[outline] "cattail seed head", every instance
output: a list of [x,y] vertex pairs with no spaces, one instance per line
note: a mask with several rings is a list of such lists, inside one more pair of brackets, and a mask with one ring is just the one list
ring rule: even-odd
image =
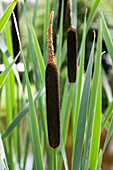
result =
[[76,79],[77,65],[77,32],[75,28],[72,27],[68,29],[67,36],[67,58],[68,74],[68,78],[70,83],[75,83]]
[[47,117],[48,133],[49,143],[52,148],[55,148],[59,146],[60,142],[60,110],[59,93],[59,87],[58,70],[56,64],[54,62],[54,52],[52,36],[52,22],[54,14],[53,10],[51,13],[49,25],[47,35],[47,53],[48,63],[46,68],[46,72],[45,76],[46,80],[46,97],[47,113]]
[[60,143],[60,112],[59,95],[59,89],[58,74],[58,70],[56,64],[54,62],[47,64],[46,73],[46,95],[47,111],[47,116],[48,130],[48,134],[50,146],[54,148],[58,147]]

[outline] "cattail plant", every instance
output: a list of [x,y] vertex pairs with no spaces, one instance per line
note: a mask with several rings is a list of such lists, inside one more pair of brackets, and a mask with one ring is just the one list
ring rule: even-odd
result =
[[70,11],[71,27],[68,29],[67,34],[67,61],[68,75],[68,79],[71,84],[72,94],[72,116],[71,114],[72,122],[72,131],[71,129],[72,133],[72,151],[73,153],[74,143],[74,128],[73,130],[74,126],[74,84],[76,80],[77,66],[77,32],[75,28],[73,28],[73,24],[72,11],[72,1],[70,0]]
[[52,36],[52,22],[54,14],[53,10],[51,13],[49,25],[47,35],[47,62],[48,62],[46,70],[46,99],[47,111],[47,115],[48,133],[49,143],[52,148],[55,148],[59,146],[60,142],[60,111],[59,94],[59,87],[58,70],[56,64],[54,62],[54,52]]

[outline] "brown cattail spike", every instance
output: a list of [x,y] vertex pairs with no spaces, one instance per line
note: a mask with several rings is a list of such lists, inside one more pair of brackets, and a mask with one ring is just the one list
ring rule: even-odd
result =
[[47,111],[47,115],[48,133],[49,143],[52,148],[55,148],[59,146],[60,142],[60,112],[59,95],[59,87],[58,70],[56,64],[54,62],[54,52],[52,36],[52,23],[54,12],[52,12],[50,18],[50,19],[47,36],[47,50],[48,64],[46,70],[46,99]]
[[67,58],[68,74],[68,78],[70,83],[74,83],[76,80],[77,64],[77,32],[75,28],[69,28],[67,34]]
[[47,116],[48,130],[48,134],[50,146],[54,148],[58,147],[60,143],[60,112],[59,95],[59,87],[58,76],[58,72],[56,64],[53,62],[54,63],[50,63],[47,65],[46,72],[46,95],[47,111]]

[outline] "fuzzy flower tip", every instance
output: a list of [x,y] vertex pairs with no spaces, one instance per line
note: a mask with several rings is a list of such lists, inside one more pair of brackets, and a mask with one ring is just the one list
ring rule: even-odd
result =
[[52,30],[52,23],[54,15],[54,11],[52,11],[50,17],[48,29],[47,34],[47,62],[49,63],[53,62],[54,56],[54,50],[53,43]]

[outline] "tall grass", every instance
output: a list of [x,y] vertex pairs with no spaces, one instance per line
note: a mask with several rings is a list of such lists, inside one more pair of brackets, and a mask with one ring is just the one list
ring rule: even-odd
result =
[[[46,99],[45,82],[45,74],[47,63],[47,30],[49,23],[51,5],[49,0],[46,0],[44,21],[43,44],[43,53],[41,50],[41,44],[39,43],[35,28],[36,15],[37,11],[36,7],[34,7],[32,20],[28,18],[26,6],[26,1],[20,4],[21,9],[19,14],[24,18],[28,36],[27,56],[25,53],[17,23],[14,13],[13,16],[20,49],[20,51],[14,59],[13,58],[12,42],[11,37],[9,22],[8,20],[15,6],[17,1],[14,0],[7,8],[0,19],[0,48],[3,58],[5,69],[0,75],[0,92],[7,96],[5,100],[4,99],[6,113],[5,117],[7,121],[5,130],[3,127],[1,118],[0,121],[0,168],[8,170],[18,169],[26,169],[27,159],[31,150],[33,156],[32,169],[43,170],[43,169],[54,170],[61,170],[63,165],[66,170],[70,169],[77,170],[81,169],[84,170],[89,169],[93,170],[100,169],[102,162],[102,160],[105,150],[113,131],[113,118],[112,114],[113,110],[113,101],[111,89],[101,62],[102,56],[102,34],[106,44],[106,46],[113,63],[113,42],[103,14],[101,12],[98,18],[99,20],[97,36],[94,30],[94,39],[92,43],[92,47],[90,51],[86,73],[84,68],[85,58],[85,48],[88,32],[95,16],[98,7],[100,3],[100,0],[95,0],[88,15],[84,14],[83,33],[78,56],[77,75],[76,82],[71,89],[68,79],[67,72],[66,73],[66,79],[63,85],[63,91],[60,95],[61,99],[60,106],[60,145],[54,149],[49,145],[48,135]],[[59,82],[63,79],[61,74],[64,61],[66,61],[67,45],[66,47],[67,40],[65,36],[63,36],[64,32],[63,27],[63,11],[64,1],[62,0],[62,4],[60,18],[59,29],[57,33],[57,40],[54,61],[58,68]],[[102,77],[109,103],[104,113],[102,115],[102,82],[101,84]],[[21,53],[21,61],[23,62],[24,66],[23,80],[21,82],[21,77],[16,67],[15,62]],[[99,149],[101,130],[107,126],[108,131],[103,150]],[[72,0],[72,5],[73,27],[77,29],[77,2]],[[54,25],[57,18],[57,10],[59,4],[55,1],[53,9],[55,9],[55,16],[53,22],[53,34],[54,32]],[[71,152],[70,164],[69,165],[68,154],[65,149],[68,147],[66,143],[68,141]],[[33,84],[32,82],[29,70],[31,64],[33,67]],[[72,132],[71,141],[67,131],[71,128]],[[22,129],[24,123],[25,125],[24,132]],[[73,112],[73,119],[70,118],[72,114],[70,113]],[[95,41],[95,36],[97,37],[97,44]],[[2,94],[0,97],[0,103],[2,100]],[[59,87],[61,92],[61,84],[60,82]],[[15,92],[19,97],[18,101]],[[38,1],[36,1],[36,6],[38,6]],[[72,120],[72,124],[70,127],[70,121]],[[29,56],[31,55],[31,62]],[[4,92],[4,85],[6,89]],[[35,93],[32,92],[34,89]],[[28,97],[26,98],[26,93]]]

